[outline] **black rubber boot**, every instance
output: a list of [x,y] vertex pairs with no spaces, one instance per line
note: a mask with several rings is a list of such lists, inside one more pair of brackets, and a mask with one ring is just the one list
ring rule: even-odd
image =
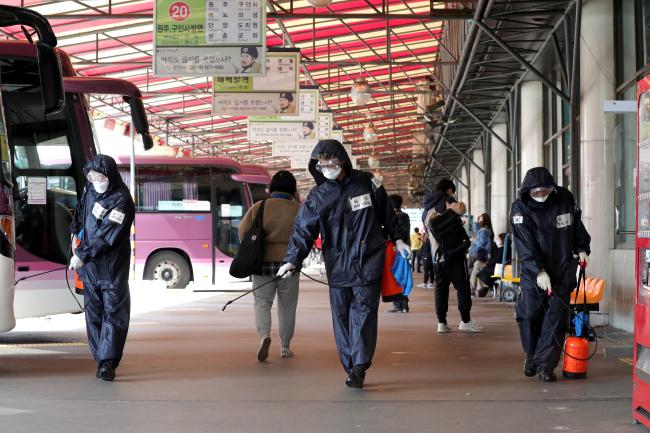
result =
[[544,382],[554,382],[558,379],[553,371],[553,370],[546,368],[539,368],[538,371],[539,376],[539,380],[543,381]]
[[348,376],[345,383],[347,387],[353,388],[362,389],[365,378],[365,371],[361,368],[354,367]]
[[527,377],[533,377],[536,375],[537,371],[536,364],[535,366],[534,359],[534,355],[530,354],[527,354],[524,365],[524,375]]
[[115,377],[115,369],[112,362],[110,361],[105,361],[102,365],[99,371],[99,376],[102,380],[107,381],[113,381]]

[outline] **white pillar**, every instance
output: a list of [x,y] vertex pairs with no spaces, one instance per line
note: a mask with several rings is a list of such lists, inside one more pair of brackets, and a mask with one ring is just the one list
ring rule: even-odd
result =
[[603,111],[603,101],[615,98],[615,78],[613,26],[613,2],[606,0],[589,0],[584,2],[582,18],[580,68],[581,90],[580,178],[582,219],[592,238],[591,244],[592,254],[587,272],[591,276],[597,276],[608,280],[604,304],[600,309],[609,312],[611,325],[632,331],[633,305],[630,301],[634,286],[634,254],[632,250],[620,252],[614,252],[614,177],[613,144],[605,132],[605,117]]
[[[470,165],[470,177],[471,185],[469,185],[471,190],[471,203],[470,214],[476,217],[486,211],[485,182],[485,177],[483,173],[477,169],[474,165]],[[472,151],[471,156],[472,160],[479,166],[485,169],[485,164],[483,158],[483,153],[481,149]]]
[[[504,145],[493,135],[491,141],[491,182],[490,211],[494,232],[497,233],[505,232],[507,227],[508,211],[509,204],[507,192],[508,191],[507,178],[508,151]],[[506,124],[493,124],[492,128],[495,133],[504,140],[507,140],[507,131]]]
[[[458,200],[467,203],[469,193],[468,189],[459,182],[455,182],[457,183],[457,194]],[[463,166],[460,168],[458,176],[463,183],[468,184],[467,171],[464,163]]]
[[522,83],[520,92],[521,100],[520,120],[521,128],[521,176],[522,180],[526,172],[531,168],[543,165],[543,85],[541,81],[530,81]]

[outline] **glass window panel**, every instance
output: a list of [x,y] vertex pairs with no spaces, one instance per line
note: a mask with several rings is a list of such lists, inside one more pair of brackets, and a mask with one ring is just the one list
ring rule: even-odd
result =
[[222,252],[230,256],[235,256],[240,244],[238,235],[239,225],[246,210],[246,203],[244,197],[243,183],[233,180],[230,173],[224,172],[222,173],[213,174],[213,180],[215,205],[214,207],[216,214],[214,216],[216,227],[216,246]]
[[[210,177],[209,170],[184,166],[172,166],[168,167],[142,167],[138,168],[136,180],[136,210],[140,212],[175,211],[190,212],[194,211],[201,212],[210,212]],[[129,178],[128,169],[121,169],[122,179]]]
[[67,176],[48,176],[46,180],[46,196],[45,204],[33,204],[29,202],[28,190],[29,176],[17,176],[16,181],[17,194],[15,202],[16,232],[16,243],[35,256],[61,264],[67,263],[70,244],[70,236],[67,230],[68,226],[72,220],[72,216],[77,203],[76,184],[73,177]]

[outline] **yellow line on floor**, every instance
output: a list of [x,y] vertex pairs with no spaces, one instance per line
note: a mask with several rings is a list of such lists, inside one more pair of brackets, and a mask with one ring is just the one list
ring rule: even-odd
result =
[[620,358],[619,360],[622,362],[631,366],[633,366],[633,359],[631,358]]
[[87,344],[83,342],[70,342],[66,343],[42,343],[10,344],[0,344],[0,349],[5,348],[10,348],[23,347],[27,348],[32,347],[65,347],[84,346]]

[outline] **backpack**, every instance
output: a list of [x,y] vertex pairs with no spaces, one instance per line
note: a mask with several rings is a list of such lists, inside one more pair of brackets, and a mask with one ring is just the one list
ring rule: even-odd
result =
[[445,261],[459,257],[464,255],[469,248],[471,243],[466,231],[459,216],[451,209],[447,209],[443,212],[435,215],[429,220],[429,228],[431,233],[439,246],[437,255],[442,255]]
[[241,241],[240,246],[231,263],[229,271],[230,275],[236,278],[246,278],[254,274],[261,274],[263,269],[264,257],[264,242],[263,219],[264,209],[266,200],[262,200],[252,226],[245,235]]

